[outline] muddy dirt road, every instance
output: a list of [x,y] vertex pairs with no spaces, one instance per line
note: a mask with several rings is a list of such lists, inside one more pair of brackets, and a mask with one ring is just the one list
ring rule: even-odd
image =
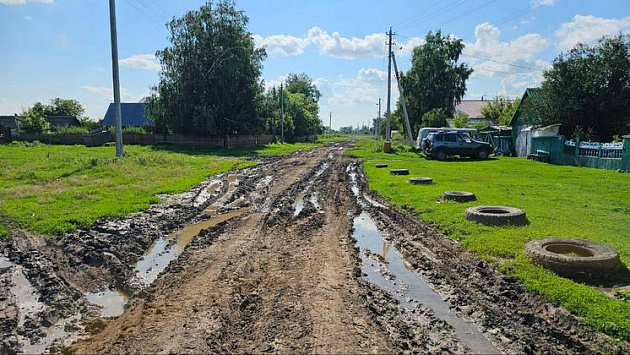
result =
[[349,144],[344,143],[262,161],[258,166],[208,178],[204,183],[185,194],[166,196],[164,202],[144,212],[119,220],[101,221],[90,230],[69,234],[58,240],[47,241],[16,231],[12,242],[3,246],[0,258],[0,315],[2,336],[0,352],[24,352],[59,351],[66,347],[78,353],[206,353],[210,352],[353,353],[432,352],[471,353],[540,353],[628,352],[627,344],[611,346],[606,338],[595,333],[569,313],[526,292],[516,280],[497,273],[409,213],[403,213],[369,191],[360,162],[343,155]]

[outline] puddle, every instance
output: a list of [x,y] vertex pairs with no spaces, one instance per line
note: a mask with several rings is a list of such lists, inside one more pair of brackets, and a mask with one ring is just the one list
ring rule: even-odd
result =
[[78,340],[78,336],[65,330],[77,326],[81,315],[76,315],[62,320],[45,330],[45,336],[32,345],[29,340],[23,337],[18,335],[19,342],[23,344],[20,353],[27,354],[41,354],[57,340],[63,340],[60,345],[68,346]]
[[314,176],[314,178],[318,178],[319,177],[328,169],[329,165],[329,163],[328,162],[324,162],[321,166],[316,172]]
[[237,188],[239,184],[238,176],[235,174],[229,174],[227,177],[228,184],[228,188],[225,194],[220,198],[212,204],[205,209],[203,213],[207,215],[211,215],[219,211],[224,206],[226,201],[230,199],[234,192]]
[[384,205],[374,200],[366,194],[364,194],[363,197],[366,201],[372,205],[372,206],[382,208],[386,208]]
[[[357,241],[357,246],[361,249],[360,253],[363,273],[367,274],[367,279],[396,298],[402,306],[409,309],[418,303],[431,308],[439,319],[443,320],[454,328],[456,337],[474,353],[498,353],[498,351],[486,337],[479,331],[475,325],[466,322],[454,314],[449,308],[447,303],[412,269],[406,264],[395,247],[384,239],[373,220],[367,213],[363,212],[354,219],[354,232],[353,236]],[[364,250],[369,250],[369,253],[381,255],[386,263],[381,263],[365,255]]]
[[143,284],[148,285],[152,283],[165,268],[183,252],[187,244],[204,229],[208,229],[228,220],[239,216],[249,211],[249,208],[245,207],[237,210],[231,211],[197,223],[185,226],[184,228],[176,231],[165,237],[160,237],[151,247],[147,252],[142,260],[137,263],[135,268],[136,276]]
[[264,178],[256,185],[255,190],[258,195],[260,195],[263,189],[267,187],[271,182],[273,178],[271,175],[269,175]]
[[127,302],[127,298],[122,292],[118,291],[107,290],[107,291],[88,293],[85,296],[88,301],[93,304],[101,307],[101,317],[116,317],[120,315],[124,312],[124,307]]
[[303,209],[304,207],[304,199],[306,192],[307,191],[302,191],[304,192],[301,192],[297,195],[296,200],[294,206],[295,206],[295,210],[293,216],[296,217],[298,216]]
[[22,327],[24,324],[27,318],[34,316],[39,312],[45,310],[45,305],[39,301],[39,293],[35,287],[34,288],[23,273],[23,268],[19,265],[14,264],[4,256],[0,256],[0,267],[5,268],[11,268],[11,274],[12,284],[9,291],[14,295],[18,309],[18,327]]
[[208,183],[206,187],[201,190],[198,195],[193,202],[193,207],[198,207],[207,201],[211,197],[220,189],[223,184],[221,180],[213,180]]

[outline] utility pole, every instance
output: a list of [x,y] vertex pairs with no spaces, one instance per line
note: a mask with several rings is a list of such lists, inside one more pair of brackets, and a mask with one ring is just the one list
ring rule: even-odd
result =
[[330,112],[329,115],[329,133],[333,134],[332,133],[332,124],[331,126],[332,118],[332,112]]
[[378,137],[376,138],[380,138],[380,134],[381,118],[381,99],[379,96],[378,105],[378,112],[377,121],[377,125],[375,128],[375,135]]
[[122,123],[121,116],[120,90],[119,77],[118,57],[117,38],[116,19],[115,0],[109,0],[110,20],[111,41],[112,59],[113,82],[114,104],[114,115],[116,130],[116,155],[119,159],[123,157]]
[[281,82],[280,94],[281,92],[281,141],[284,145],[284,98],[283,89],[283,85]]
[[400,97],[401,102],[404,114],[409,144],[411,148],[414,148],[413,136],[413,132],[411,130],[405,99],[402,85],[399,74],[395,57],[393,51],[391,54],[394,66],[395,74],[397,81]]
[[387,109],[386,114],[387,118],[386,127],[386,135],[383,152],[388,153],[391,151],[391,79],[392,49],[392,28],[390,27],[388,34],[388,70],[388,77],[387,100]]

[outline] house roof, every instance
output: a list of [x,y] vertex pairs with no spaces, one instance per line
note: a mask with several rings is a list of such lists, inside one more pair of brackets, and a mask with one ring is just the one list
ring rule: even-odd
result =
[[16,129],[17,127],[15,116],[0,116],[0,126],[2,126],[6,128]]
[[519,106],[515,111],[508,125],[514,127],[515,120],[522,116],[521,107],[526,101],[528,99],[535,103],[542,100],[542,88],[527,88],[524,93],[519,105]]
[[456,105],[455,110],[455,114],[466,114],[469,118],[473,119],[477,119],[484,118],[483,114],[481,112],[482,109],[492,101],[486,100],[463,100],[458,104]]
[[47,116],[46,119],[50,125],[54,127],[63,126],[76,125],[80,125],[80,121],[78,120],[76,116]]
[[[149,120],[145,113],[146,103],[121,103],[121,112],[122,126],[130,127],[153,126],[153,122]],[[103,126],[115,126],[114,117],[114,105],[112,102],[108,108],[103,121]]]

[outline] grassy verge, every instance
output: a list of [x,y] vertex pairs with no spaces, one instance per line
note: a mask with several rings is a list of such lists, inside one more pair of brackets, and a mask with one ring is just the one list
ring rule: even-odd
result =
[[[611,171],[550,165],[517,158],[505,158],[482,161],[459,160],[443,162],[427,160],[414,153],[406,152],[387,154],[379,152],[381,143],[371,140],[363,140],[357,143],[359,149],[349,152],[363,159],[371,188],[391,200],[394,204],[412,206],[419,212],[424,220],[435,223],[449,236],[460,241],[462,245],[487,260],[501,263],[501,270],[522,280],[526,287],[582,316],[586,323],[603,332],[625,340],[630,339],[630,302],[612,298],[593,287],[571,281],[530,263],[524,256],[524,246],[529,240],[551,237],[562,237],[588,239],[613,247],[619,252],[624,263],[630,266],[630,199],[626,196],[630,188],[629,175]],[[505,205],[517,207],[526,211],[531,224],[523,227],[488,227],[467,221],[464,215],[465,208],[475,205]],[[388,169],[375,169],[374,163],[388,163],[391,168],[409,168],[411,176],[432,176],[435,185],[425,186],[410,185],[407,177],[389,175]],[[453,202],[435,203],[443,192],[449,190],[471,191],[477,195],[478,201],[462,204]]]
[[243,167],[254,164],[242,158],[253,155],[281,155],[323,144],[328,141],[320,141],[315,143],[275,144],[251,149],[223,150],[198,149],[170,146],[125,146],[126,157],[122,160],[115,159],[115,147],[88,148],[83,146],[70,146],[16,143],[0,145],[0,238],[7,237],[9,228],[22,228],[42,234],[57,235],[79,228],[88,227],[101,217],[119,217],[148,208],[150,204],[158,202],[156,195],[163,193],[174,193],[186,191],[209,175],[226,171],[233,167]]

